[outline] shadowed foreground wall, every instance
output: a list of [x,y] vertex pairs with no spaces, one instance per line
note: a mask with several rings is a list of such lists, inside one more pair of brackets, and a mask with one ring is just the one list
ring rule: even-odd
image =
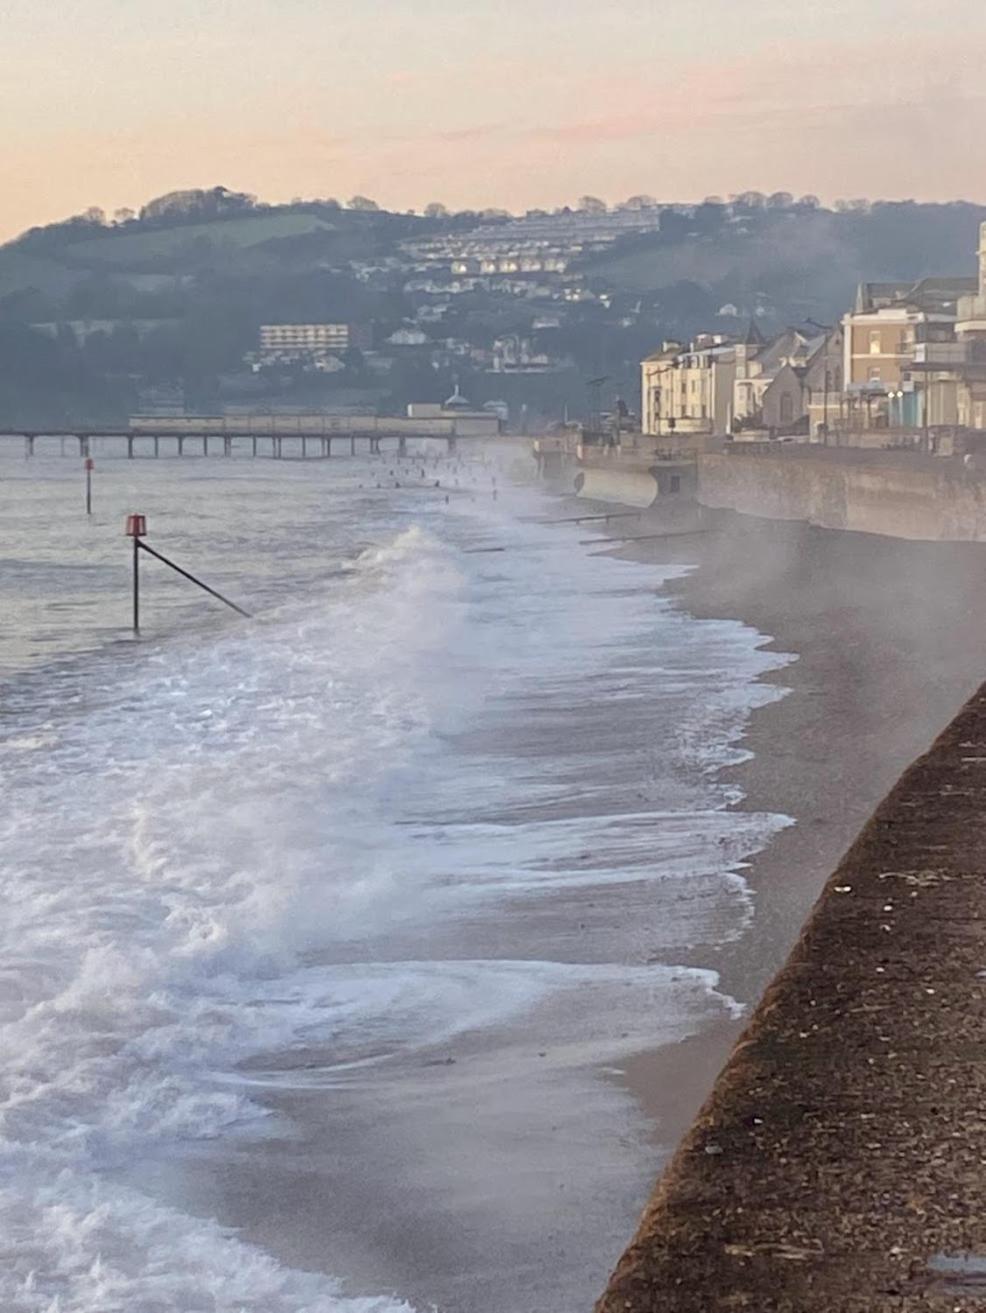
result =
[[597,1306],[598,1313],[716,1313],[743,1308],[761,1313],[965,1313],[986,1309],[986,685],[882,803],[827,885],[787,963],[772,983],[705,1105],[655,1190],[635,1237]]
[[929,457],[908,462],[890,453],[870,453],[853,460],[853,453],[789,451],[772,456],[738,452],[702,455],[699,459],[699,500],[705,505],[770,519],[801,520],[827,528],[851,530],[919,540],[986,541],[986,483],[979,474],[967,472],[957,460]]

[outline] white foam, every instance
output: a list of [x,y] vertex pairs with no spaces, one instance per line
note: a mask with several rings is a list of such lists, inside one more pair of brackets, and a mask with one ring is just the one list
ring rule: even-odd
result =
[[[157,1149],[255,1126],[265,1116],[252,1094],[264,1054],[324,1050],[323,1084],[540,1010],[560,1033],[568,1014],[551,1012],[552,1002],[580,989],[598,1002],[566,1042],[608,1061],[659,1033],[673,1039],[730,1007],[711,974],[661,966],[498,960],[333,962],[333,951],[461,917],[478,904],[595,884],[706,881],[720,939],[750,916],[741,863],[781,821],[727,813],[728,792],[707,777],[715,762],[731,759],[761,671],[777,664],[741,626],[696,625],[636,587],[641,567],[587,559],[556,529],[518,525],[485,505],[485,532],[539,549],[465,558],[419,524],[344,563],[336,584],[268,612],[259,622],[154,648],[126,668],[104,657],[89,662],[87,678],[43,728],[17,723],[0,760],[0,883],[6,948],[0,973],[0,1219],[7,1245],[0,1263],[0,1307],[28,1313],[236,1309],[268,1313],[376,1313],[402,1307],[390,1299],[347,1298],[333,1280],[290,1271],[213,1223],[170,1210],[110,1177],[125,1163]],[[647,700],[670,727],[657,757],[646,725],[637,744],[606,743],[603,719],[592,722],[601,779],[572,786],[581,764],[568,747],[573,689],[600,709]],[[648,778],[655,800],[692,775],[679,808],[614,808],[629,778]],[[654,1003],[616,1043],[607,1040],[607,1000],[615,989]],[[505,704],[515,708],[515,742],[498,751],[493,731]],[[453,507],[432,516],[454,536],[463,513]],[[454,746],[466,734],[487,735],[473,755]],[[689,940],[701,939],[701,916],[689,924]]]

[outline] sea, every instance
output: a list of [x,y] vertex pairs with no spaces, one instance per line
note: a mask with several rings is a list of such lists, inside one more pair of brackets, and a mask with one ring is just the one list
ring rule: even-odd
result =
[[[49,440],[32,459],[0,451],[0,1309],[12,1313],[562,1313],[590,1309],[631,1232],[669,1145],[621,1080],[626,1061],[739,1015],[713,969],[717,951],[747,931],[757,907],[744,872],[786,817],[746,811],[721,769],[745,758],[741,738],[752,710],[781,693],[761,678],[788,660],[743,622],[693,619],[664,589],[685,567],[618,560],[598,529],[532,483],[527,459],[502,446],[309,460],[196,457],[127,460],[96,443],[92,516],[84,514],[82,462]],[[147,516],[147,543],[251,613],[244,619],[147,554],[141,558],[141,635],[132,634],[130,512]]]

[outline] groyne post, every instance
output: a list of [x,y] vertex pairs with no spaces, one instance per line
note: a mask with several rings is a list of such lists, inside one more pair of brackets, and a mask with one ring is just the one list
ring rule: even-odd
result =
[[139,514],[130,514],[127,518],[125,532],[133,541],[132,581],[132,626],[134,634],[140,636],[140,603],[139,562],[140,552],[144,551],[243,617],[250,618],[250,613],[209,585],[143,541],[146,530],[146,516]]
[[146,517],[140,514],[130,514],[127,518],[125,532],[132,540],[132,628],[135,636],[139,636],[140,628],[139,606],[140,602],[139,585],[139,556],[142,536],[146,531]]

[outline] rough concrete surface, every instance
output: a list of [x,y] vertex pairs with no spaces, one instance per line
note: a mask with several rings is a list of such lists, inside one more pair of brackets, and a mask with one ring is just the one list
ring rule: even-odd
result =
[[597,1306],[597,1313],[698,1313],[743,1309],[766,1313],[903,1313],[986,1310],[986,685],[881,804],[828,883],[787,963],[770,986],[705,1105],[659,1183],[635,1237]]
[[960,459],[897,453],[792,446],[775,454],[754,454],[740,449],[723,454],[703,454],[699,459],[699,500],[705,505],[773,519],[802,520],[818,526],[927,541],[986,541],[986,486],[981,473],[966,470]]

